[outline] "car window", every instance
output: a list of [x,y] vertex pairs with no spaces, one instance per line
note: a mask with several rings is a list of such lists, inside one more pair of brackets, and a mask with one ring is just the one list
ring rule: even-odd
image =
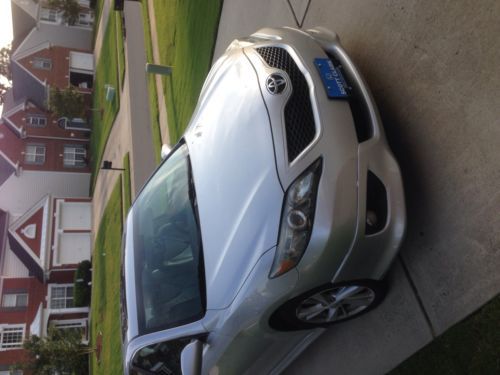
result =
[[204,314],[204,275],[201,242],[197,221],[194,188],[191,177],[187,146],[182,145],[165,161],[145,186],[134,204],[133,216],[135,264],[139,333],[142,334],[184,324],[201,318]]
[[169,341],[159,343],[145,347],[138,351],[134,357],[132,363],[132,374],[135,375],[144,374],[181,375],[180,355],[185,346],[191,341],[188,337],[180,339]]

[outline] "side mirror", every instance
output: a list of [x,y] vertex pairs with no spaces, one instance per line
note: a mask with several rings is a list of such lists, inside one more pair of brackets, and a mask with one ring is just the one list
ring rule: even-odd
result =
[[164,160],[168,155],[171,151],[171,149],[167,144],[163,144],[161,150],[161,159]]
[[193,340],[182,350],[181,355],[181,367],[182,375],[200,375],[202,367],[202,355],[203,343],[199,340]]

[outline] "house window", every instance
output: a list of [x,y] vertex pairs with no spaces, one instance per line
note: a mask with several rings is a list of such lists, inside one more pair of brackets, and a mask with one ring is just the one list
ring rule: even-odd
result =
[[53,9],[46,8],[42,8],[41,11],[40,16],[41,20],[56,23],[57,21],[57,10]]
[[64,167],[82,167],[86,166],[86,148],[82,145],[64,145]]
[[45,117],[46,116],[33,114],[34,115],[28,115],[26,119],[26,123],[30,126],[33,127],[37,127],[42,128],[40,127],[45,127],[47,123],[47,118]]
[[24,325],[4,325],[0,327],[0,350],[5,350],[17,348],[20,348],[22,345],[24,337]]
[[58,309],[73,308],[73,285],[65,285],[63,286],[51,286],[50,293],[50,309]]
[[11,293],[7,294],[4,294],[2,298],[2,307],[8,308],[12,308],[25,307],[28,305],[28,294],[26,293]]
[[32,144],[30,144],[26,146],[25,155],[25,162],[29,164],[36,164],[40,165],[44,163],[45,161],[45,147],[44,145],[36,144],[38,145]]
[[50,70],[52,67],[52,63],[51,59],[35,57],[32,62],[33,69],[34,68],[39,69]]
[[79,13],[79,17],[78,24],[82,26],[86,26],[90,25],[90,18],[88,13]]

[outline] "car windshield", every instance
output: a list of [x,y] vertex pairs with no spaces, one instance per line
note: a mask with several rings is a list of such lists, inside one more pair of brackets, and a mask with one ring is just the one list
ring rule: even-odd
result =
[[184,144],[177,148],[156,172],[143,189],[134,204],[133,217],[134,248],[139,335],[184,324],[200,319],[204,315],[205,307],[204,273],[201,240],[197,218],[196,198],[191,176],[190,164],[187,146]]

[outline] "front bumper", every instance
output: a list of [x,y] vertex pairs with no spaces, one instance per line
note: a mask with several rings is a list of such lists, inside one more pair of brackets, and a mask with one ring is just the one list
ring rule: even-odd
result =
[[[386,141],[378,110],[366,83],[342,47],[337,36],[326,29],[318,28],[305,32],[292,29],[263,29],[254,35],[251,45],[244,48],[245,53],[253,65],[262,84],[261,90],[271,120],[279,178],[285,189],[310,165],[321,156],[325,160],[319,188],[316,212],[311,240],[297,268],[301,276],[294,294],[298,294],[327,281],[337,282],[360,279],[382,279],[398,251],[404,236],[406,225],[406,218],[403,186],[399,167]],[[276,47],[284,49],[292,57],[307,82],[316,129],[316,133],[309,145],[292,161],[288,156],[284,110],[292,92],[285,92],[281,95],[271,95],[265,88],[266,77],[277,71],[256,50],[265,47]],[[327,97],[323,84],[314,64],[314,58],[328,57],[340,63],[347,80],[352,87],[356,102],[344,100],[332,100]],[[366,225],[367,210],[373,209],[370,200],[383,200],[385,207],[381,209],[380,202],[374,206],[385,212],[378,213],[385,223],[373,232]],[[383,197],[374,197],[368,187],[370,174],[380,181]]]

